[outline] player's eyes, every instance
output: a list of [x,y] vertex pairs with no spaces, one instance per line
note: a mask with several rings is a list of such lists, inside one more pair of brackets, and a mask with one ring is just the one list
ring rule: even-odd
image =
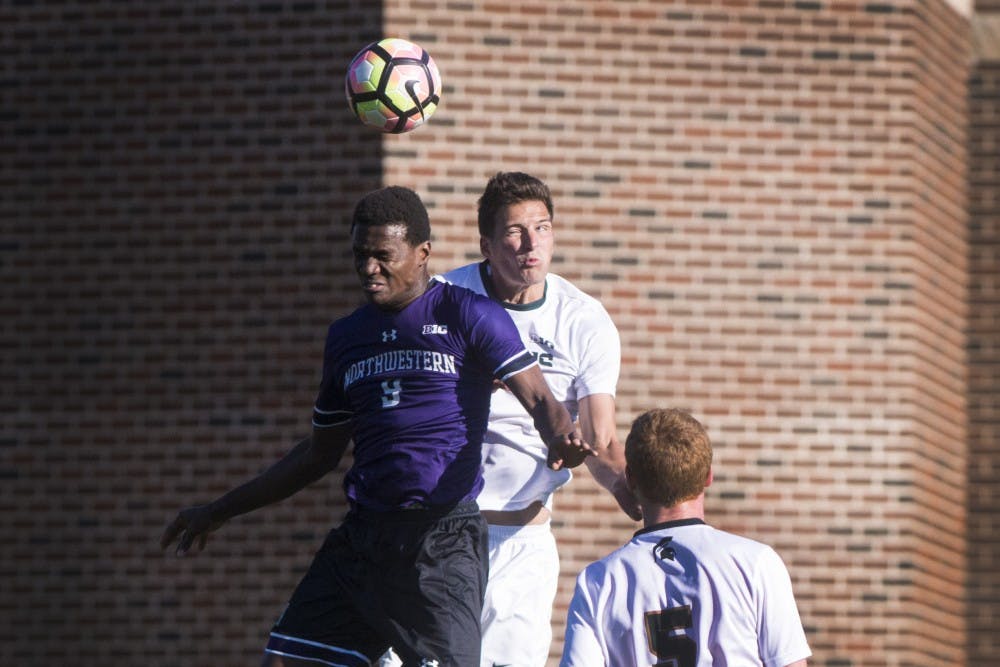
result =
[[372,259],[380,263],[392,262],[392,256],[384,253],[370,253],[363,251],[355,251],[353,255],[355,263],[363,263],[370,259]]

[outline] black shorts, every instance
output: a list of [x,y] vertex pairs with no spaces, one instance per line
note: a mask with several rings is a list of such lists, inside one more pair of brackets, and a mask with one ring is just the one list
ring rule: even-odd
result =
[[284,613],[274,626],[265,651],[330,664],[367,666],[392,646],[405,665],[427,664],[478,667],[481,638],[480,619],[488,571],[488,529],[475,503],[466,503],[450,508],[372,512],[352,510],[341,525],[331,531],[292,596]]

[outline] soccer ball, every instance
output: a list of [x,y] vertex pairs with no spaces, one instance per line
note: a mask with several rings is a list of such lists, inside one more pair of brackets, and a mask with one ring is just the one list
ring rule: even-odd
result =
[[365,47],[354,56],[347,70],[345,88],[350,108],[364,124],[388,133],[409,132],[427,121],[440,103],[441,80],[438,68],[428,52],[418,45],[399,38],[386,38]]

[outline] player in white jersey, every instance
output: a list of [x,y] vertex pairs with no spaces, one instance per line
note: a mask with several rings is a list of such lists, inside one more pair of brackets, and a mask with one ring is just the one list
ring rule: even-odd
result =
[[[599,484],[613,492],[622,508],[638,520],[638,508],[624,482],[624,452],[616,434],[614,397],[620,368],[620,343],[617,329],[601,303],[549,270],[554,249],[553,206],[550,190],[541,180],[520,172],[500,172],[490,179],[479,201],[478,218],[481,251],[486,260],[446,272],[442,279],[487,295],[504,306],[513,319],[527,348],[536,356],[551,390],[578,422],[585,440],[599,453],[585,462]],[[551,614],[558,583],[559,557],[550,527],[553,493],[571,479],[569,472],[547,469],[544,444],[532,425],[531,417],[503,387],[493,393],[489,423],[483,447],[484,487],[477,500],[489,525],[490,571],[483,613],[483,666],[506,665],[537,667],[546,664],[551,640]]]
[[625,545],[581,572],[570,606],[561,667],[670,665],[674,667],[706,667],[713,664],[731,667],[804,667],[811,654],[798,613],[787,568],[773,549],[764,544],[710,527],[704,521],[704,489],[712,482],[712,452],[707,433],[697,419],[677,410],[651,410],[635,420],[625,446],[628,482],[641,506],[645,526]]
[[[624,452],[616,433],[614,396],[620,368],[620,343],[617,329],[601,303],[549,270],[554,249],[553,204],[549,189],[541,180],[520,172],[500,172],[490,179],[478,204],[478,224],[484,261],[464,266],[435,278],[469,288],[502,304],[514,321],[528,350],[536,356],[549,387],[578,423],[584,439],[599,454],[584,460],[595,480],[614,494],[621,508],[638,521],[639,509],[624,480]],[[551,614],[558,583],[559,557],[550,525],[553,493],[572,478],[568,472],[547,469],[544,445],[528,414],[501,385],[492,395],[488,427],[483,444],[484,488],[476,500],[489,526],[489,573],[482,618],[482,666],[540,667],[546,664],[551,642]],[[399,660],[388,654],[379,663],[384,667],[400,665]]]

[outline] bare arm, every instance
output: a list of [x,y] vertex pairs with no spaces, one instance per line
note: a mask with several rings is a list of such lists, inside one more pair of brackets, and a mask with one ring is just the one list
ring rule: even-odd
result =
[[805,660],[800,660],[785,666],[786,667],[807,667],[807,661]]
[[638,503],[629,489],[625,480],[625,466],[624,447],[618,439],[615,418],[615,406],[614,397],[609,394],[591,394],[579,400],[579,424],[584,440],[592,445],[598,455],[586,458],[585,462],[594,479],[612,494],[624,512],[634,520],[640,520],[642,516]]
[[580,464],[590,455],[594,454],[593,448],[581,439],[564,405],[553,396],[539,367],[533,366],[506,379],[505,384],[532,417],[536,428],[549,449],[548,460],[549,467],[556,470],[566,467],[572,468]]
[[210,503],[181,510],[165,530],[160,541],[161,548],[165,548],[178,538],[177,555],[185,555],[194,545],[196,553],[204,547],[208,534],[231,518],[279,501],[292,495],[336,467],[350,442],[350,427],[344,426],[314,430],[311,436],[302,440],[278,461],[258,476],[228,492]]

